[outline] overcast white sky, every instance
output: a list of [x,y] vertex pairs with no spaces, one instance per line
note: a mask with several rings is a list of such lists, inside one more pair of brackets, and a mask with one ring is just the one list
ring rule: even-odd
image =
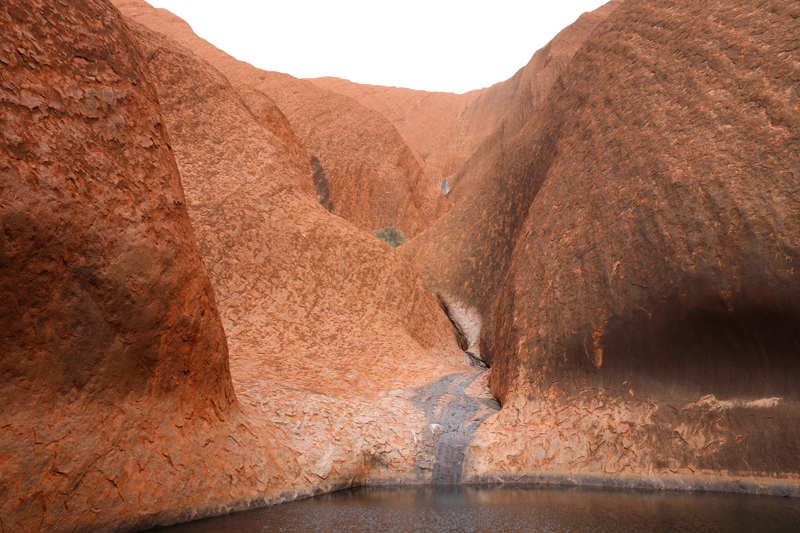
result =
[[168,9],[188,22],[196,33],[233,56],[263,69],[288,73],[297,77],[337,76],[359,83],[406,87],[431,91],[463,92],[488,86],[508,78],[527,63],[533,53],[584,12],[597,8],[608,0],[459,0],[405,0],[398,2],[351,0],[148,0],[152,5]]

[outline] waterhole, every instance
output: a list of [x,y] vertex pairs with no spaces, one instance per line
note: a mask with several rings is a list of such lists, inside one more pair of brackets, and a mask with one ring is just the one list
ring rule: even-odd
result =
[[400,533],[422,532],[471,533],[533,532],[554,533],[729,533],[800,532],[800,499],[711,493],[674,493],[563,487],[520,486],[428,486],[413,488],[365,488],[343,491],[311,499],[184,524],[160,530],[165,533],[222,533],[377,532]]

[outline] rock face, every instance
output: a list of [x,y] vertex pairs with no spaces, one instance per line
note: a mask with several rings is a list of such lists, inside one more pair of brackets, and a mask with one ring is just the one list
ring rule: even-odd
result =
[[220,509],[256,485],[265,498],[280,480],[292,476],[292,464],[274,468],[283,448],[243,419],[232,388],[225,337],[209,281],[197,250],[178,173],[149,73],[143,67],[143,58],[118,13],[106,3],[87,0],[68,3],[6,3],[0,9],[2,85],[0,92],[0,220],[3,236],[0,246],[0,376],[0,527],[5,531],[50,531],[137,527],[210,509]]
[[[158,87],[161,103],[185,186],[189,209],[218,299],[230,346],[237,390],[264,404],[262,388],[269,385],[273,401],[300,404],[296,398],[329,396],[346,399],[424,385],[437,376],[453,373],[468,362],[457,346],[451,325],[414,271],[390,247],[327,212],[316,200],[306,158],[297,158],[252,116],[237,92],[214,68],[167,38],[131,21]],[[329,431],[352,430],[331,411]],[[353,406],[351,410],[370,411],[370,406]]]
[[480,144],[472,148],[470,157],[465,163],[448,181],[449,192],[448,197],[455,205],[470,196],[472,188],[485,176],[497,156],[514,138],[519,131],[524,127],[547,96],[555,82],[567,66],[573,56],[586,40],[598,24],[604,20],[621,4],[623,0],[612,0],[596,10],[582,14],[574,23],[566,27],[543,48],[537,51],[526,66],[518,71],[516,75],[505,82],[508,101],[501,116],[491,124],[492,130],[485,132],[480,139]]
[[[479,91],[465,112],[465,139],[487,138],[484,150],[497,154],[454,211],[399,249],[419,267],[422,277],[398,252],[334,213],[345,213],[364,229],[391,221],[412,236],[448,205],[431,191],[414,154],[380,114],[310,83],[241,64],[192,34],[183,20],[136,0],[118,0],[126,19],[105,1],[9,2],[0,7],[0,296],[0,531],[133,530],[271,503],[359,484],[529,481],[745,491],[800,496],[800,327],[800,152],[800,9],[795,2],[641,0],[623,3],[604,20],[581,18],[595,29],[565,67],[557,40],[534,62],[545,81],[549,60],[563,70],[539,104],[533,76]],[[451,142],[453,100],[435,97],[415,114],[443,117],[434,130]],[[493,365],[485,371],[462,347]]]
[[[110,4],[87,1],[69,5],[13,5],[3,8],[2,103],[2,259],[3,313],[0,451],[0,506],[3,531],[129,530],[226,512],[361,483],[430,481],[437,466],[437,450],[453,439],[430,428],[438,418],[419,397],[439,380],[454,374],[476,375],[458,346],[449,321],[412,268],[388,246],[325,210],[318,202],[308,156],[271,100],[256,90],[237,91],[217,70],[170,40],[130,21],[133,34]],[[468,401],[467,391],[450,392],[453,401]],[[231,338],[231,375],[223,323]],[[219,313],[201,254],[218,295]],[[186,196],[177,168],[185,174]],[[475,397],[488,394],[473,387]]]
[[[475,128],[466,137],[472,139],[471,156],[459,171],[447,179],[448,195],[458,206],[423,234],[402,246],[401,251],[416,266],[431,289],[446,304],[465,336],[471,353],[479,354],[478,336],[481,330],[494,316],[494,305],[508,266],[515,238],[538,187],[528,183],[528,167],[520,168],[520,162],[536,159],[532,156],[520,156],[512,162],[503,150],[539,150],[539,146],[526,141],[528,133],[515,137],[528,121],[536,128],[540,120],[537,113],[553,84],[578,49],[600,22],[619,6],[620,2],[615,0],[596,10],[582,15],[577,21],[563,30],[544,48],[536,52],[530,62],[512,78],[483,91],[468,107],[464,114],[467,125]],[[495,129],[490,133],[486,127],[490,125]]]
[[[453,269],[469,295],[501,283],[493,318],[483,325],[481,354],[492,366],[491,385],[505,408],[481,427],[468,454],[473,479],[536,476],[556,479],[604,476],[595,482],[624,484],[632,476],[637,482],[680,487],[739,487],[733,480],[754,476],[753,486],[773,484],[769,490],[797,492],[799,468],[797,399],[800,370],[800,279],[796,271],[800,255],[800,206],[798,137],[800,130],[798,19],[800,8],[795,2],[698,2],[645,1],[627,2],[602,23],[573,59],[534,118],[496,160],[479,193],[489,223],[468,233],[464,248],[500,255],[511,252],[510,261],[494,263],[494,278],[470,274],[468,258]],[[449,220],[465,224],[479,208],[476,202],[471,211],[457,210]]]
[[486,116],[474,117],[473,104],[488,92],[494,93],[499,92],[496,88],[479,90],[460,95],[450,93],[421,91],[403,88],[377,86],[353,83],[340,78],[326,77],[309,80],[317,86],[349,97],[387,118],[395,127],[403,139],[414,152],[429,181],[439,188],[442,182],[454,174],[464,165],[475,145],[476,124],[490,123],[491,127],[484,127],[476,134],[485,136],[496,123],[506,101],[496,97],[496,105],[480,107]]
[[297,138],[310,156],[316,157],[326,176],[334,212],[359,227],[371,233],[386,226],[395,226],[408,237],[415,236],[451,208],[451,204],[426,178],[412,151],[389,122],[379,114],[346,97],[320,88],[308,81],[295,79],[291,75],[259,70],[226,54],[194,34],[187,23],[165,10],[153,8],[141,0],[120,0],[114,3],[127,16],[173,39],[216,67],[238,89],[246,88],[243,92],[257,90],[272,99],[287,118]]
[[[129,19],[154,78],[185,188],[189,210],[216,294],[229,341],[233,382],[244,411],[255,420],[263,420],[294,454],[309,492],[348,486],[353,483],[431,482],[450,443],[459,432],[461,419],[482,408],[487,389],[457,390],[431,408],[420,397],[436,396],[441,380],[475,380],[476,372],[458,346],[452,326],[414,270],[392,248],[326,211],[316,198],[307,157],[287,147],[273,129],[250,110],[248,100],[212,66],[168,38]],[[470,401],[474,409],[463,409],[435,431],[443,405]]]
[[363,85],[336,78],[319,78],[311,80],[316,85],[348,96],[385,116],[396,128],[408,145],[414,149],[429,179],[438,187],[443,187],[454,204],[467,197],[472,186],[483,177],[495,157],[524,125],[549,92],[552,85],[580,46],[599,23],[620,4],[622,0],[613,0],[597,10],[583,14],[578,20],[560,32],[547,46],[536,52],[528,64],[509,79],[487,88],[458,95],[450,93],[418,91],[404,88]]

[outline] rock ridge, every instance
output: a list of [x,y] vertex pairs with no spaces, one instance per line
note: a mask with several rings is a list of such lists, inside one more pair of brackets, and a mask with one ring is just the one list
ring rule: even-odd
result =
[[197,36],[185,22],[166,10],[154,8],[142,0],[117,0],[113,3],[128,17],[171,38],[214,66],[242,92],[256,91],[268,96],[287,119],[297,139],[309,154],[318,158],[327,175],[334,212],[369,233],[390,225],[398,227],[407,237],[415,236],[452,207],[450,203],[426,178],[413,153],[392,124],[379,114],[342,95],[322,89],[308,81],[295,78],[287,74],[263,71],[230,56]]

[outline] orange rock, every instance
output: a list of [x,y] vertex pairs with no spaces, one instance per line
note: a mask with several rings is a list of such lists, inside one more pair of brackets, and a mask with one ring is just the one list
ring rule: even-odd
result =
[[395,226],[408,237],[415,236],[452,207],[437,188],[429,183],[414,155],[392,125],[379,114],[344,96],[321,89],[310,82],[284,74],[259,70],[228,55],[194,34],[187,23],[165,10],[152,8],[142,0],[118,0],[114,3],[125,14],[140,23],[173,39],[213,65],[237,87],[245,86],[262,92],[275,102],[287,118],[299,141],[310,155],[318,159],[327,178],[334,212],[359,227],[371,233],[386,226]]
[[[374,480],[417,482],[432,479],[436,438],[419,397],[430,383],[455,373],[470,372],[450,324],[413,269],[388,246],[321,208],[315,196],[308,159],[267,97],[256,92],[239,93],[213,67],[163,37],[131,22],[135,36],[108,3],[88,1],[63,6],[19,4],[1,11],[4,48],[0,60],[12,75],[4,77],[0,158],[3,241],[0,282],[9,301],[0,315],[3,328],[0,445],[0,514],[4,531],[139,529],[276,502]],[[228,329],[233,357],[231,377],[223,325]],[[185,175],[185,196],[171,146]],[[219,313],[205,267],[219,294]]]
[[472,115],[471,105],[489,89],[472,91],[462,95],[440,92],[436,93],[402,88],[377,86],[353,83],[339,78],[326,77],[309,80],[319,87],[345,95],[386,117],[395,127],[406,143],[411,147],[430,182],[437,188],[442,189],[442,180],[447,179],[462,167],[474,147],[475,141],[467,135],[467,123],[464,114]]
[[[472,95],[459,142],[477,143],[502,118],[493,134],[471,168],[485,168],[453,213],[400,249],[418,265],[469,346],[492,365],[491,374],[469,368],[449,321],[416,271],[395,250],[322,207],[325,202],[367,230],[391,221],[412,236],[448,206],[425,179],[415,155],[380,114],[306,82],[239,63],[195,36],[182,20],[137,0],[118,0],[128,23],[104,0],[78,0],[69,4],[14,2],[0,9],[0,120],[0,295],[0,371],[0,528],[11,531],[137,529],[291,499],[357,484],[512,480],[800,494],[800,458],[797,454],[800,307],[798,186],[800,114],[796,2],[646,0],[624,3],[603,22],[591,14],[557,39],[514,79]],[[379,107],[395,101],[413,110],[401,131],[419,145],[436,138],[429,170],[446,172],[453,140],[457,98],[435,94],[424,106],[412,103],[419,93],[342,85]],[[564,62],[593,24],[598,25],[565,68]],[[419,129],[424,117],[440,117],[427,134]],[[486,388],[504,401],[500,413]]]
[[[479,477],[603,476],[594,483],[616,483],[619,475],[657,486],[739,489],[735,476],[754,477],[753,487],[798,493],[800,460],[793,443],[798,441],[800,360],[795,355],[800,342],[800,279],[796,272],[800,234],[797,139],[800,134],[800,99],[795,88],[800,77],[800,48],[796,48],[798,4],[788,1],[757,5],[744,1],[690,3],[652,0],[622,4],[586,41],[529,123],[499,157],[478,190],[487,223],[472,224],[465,245],[510,258],[494,263],[495,275],[484,287],[502,287],[482,333],[481,354],[492,363],[491,389],[504,403],[503,412],[480,428],[471,453],[472,471]],[[452,276],[466,284],[464,299],[476,294],[483,278],[466,276],[468,264]],[[491,231],[500,236],[492,249]],[[459,220],[461,205],[449,220]]]
[[138,527],[200,512],[217,512],[243,494],[242,487],[269,499],[278,481],[293,476],[289,461],[277,470],[277,457],[290,452],[243,419],[232,387],[225,338],[213,294],[190,227],[184,195],[150,76],[134,40],[117,12],[104,2],[76,1],[68,5],[19,3],[0,8],[0,60],[3,64],[0,147],[0,286],[4,301],[0,309],[2,379],[0,383],[0,514],[4,531],[56,531]]
[[[146,55],[148,66],[155,76],[161,104],[182,175],[190,213],[204,259],[214,285],[234,358],[247,351],[261,365],[274,366],[270,379],[280,374],[282,383],[296,382],[335,395],[348,395],[356,391],[390,390],[430,382],[432,368],[420,368],[429,362],[437,366],[433,352],[444,364],[464,362],[448,321],[413,270],[391,247],[360,231],[323,209],[315,199],[307,162],[287,149],[281,140],[263,128],[234,89],[214,68],[163,36],[130,21]],[[393,369],[379,379],[366,379],[364,374],[384,365]],[[398,364],[405,358],[417,362],[412,366]]]
[[289,480],[286,485],[311,492],[347,486],[355,482],[430,482],[436,465],[435,446],[441,435],[434,435],[427,412],[417,397],[433,383],[460,374],[475,377],[457,343],[451,324],[414,270],[392,248],[325,210],[315,198],[308,161],[266,128],[239,93],[216,69],[167,37],[129,20],[155,79],[165,121],[181,172],[192,221],[218,300],[230,347],[233,382],[244,413],[293,452],[302,478]]
[[620,4],[622,0],[613,0],[597,10],[583,14],[577,21],[563,30],[546,46],[535,54],[528,64],[509,79],[489,87],[459,95],[450,93],[421,91],[402,88],[356,84],[339,78],[319,78],[310,80],[320,87],[341,93],[384,115],[397,129],[405,141],[414,150],[428,177],[434,184],[448,192],[448,198],[456,204],[469,195],[469,189],[485,174],[493,159],[524,125],[534,110],[545,98],[554,82],[592,30]]
[[[450,192],[447,196],[455,205],[472,194],[471,190],[487,173],[497,155],[508,145],[531,118],[550,92],[553,85],[569,63],[573,56],[600,23],[621,4],[623,0],[612,0],[596,10],[582,14],[576,21],[562,30],[544,47],[535,53],[529,63],[503,84],[504,97],[495,99],[505,103],[502,114],[491,124],[492,129],[478,138],[480,143],[471,149],[471,156],[465,163],[448,181]],[[467,120],[474,121],[470,113],[466,113]],[[485,95],[484,100],[492,100],[492,95]]]
[[[560,32],[547,46],[536,52],[530,62],[512,78],[483,91],[467,108],[465,123],[477,129],[469,135],[473,140],[470,157],[459,171],[448,179],[449,196],[458,206],[425,232],[401,248],[402,253],[416,266],[431,289],[445,303],[463,331],[471,353],[479,354],[479,333],[493,318],[496,297],[505,275],[515,237],[538,186],[506,179],[505,175],[516,161],[510,162],[504,151],[527,122],[535,129],[539,120],[537,111],[553,84],[582,43],[586,40],[597,25],[619,6],[620,2],[615,0],[594,11],[582,15],[577,21]],[[540,148],[518,141],[517,150]],[[489,134],[485,128],[490,125],[497,128]],[[490,175],[490,183],[482,183],[485,175]],[[521,181],[528,176],[517,170]],[[493,163],[499,167],[489,171]]]

